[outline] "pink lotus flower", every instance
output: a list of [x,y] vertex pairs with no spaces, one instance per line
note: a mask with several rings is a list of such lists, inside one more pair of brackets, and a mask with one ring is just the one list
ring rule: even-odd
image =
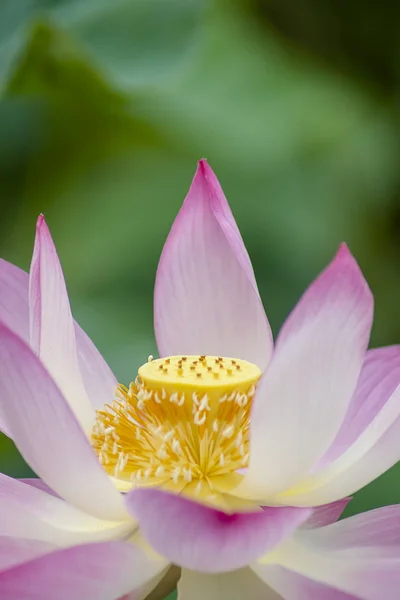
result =
[[161,359],[148,361],[139,370],[139,377],[128,387],[118,386],[113,374],[87,336],[73,320],[60,263],[43,217],[39,218],[30,275],[3,261],[0,265],[0,424],[40,479],[20,481],[0,475],[0,597],[9,600],[103,600],[145,598],[153,590],[165,591],[164,582],[178,579],[179,600],[269,599],[396,600],[400,590],[400,507],[388,507],[335,523],[351,495],[397,462],[400,452],[400,351],[398,346],[367,351],[373,308],[372,295],[353,257],[343,244],[334,260],[308,289],[284,325],[274,346],[246,249],[219,184],[205,161],[201,161],[188,195],[166,242],[158,269],[155,293],[155,330]]

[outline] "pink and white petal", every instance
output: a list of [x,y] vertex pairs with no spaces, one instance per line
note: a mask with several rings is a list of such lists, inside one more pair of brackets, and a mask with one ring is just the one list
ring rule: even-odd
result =
[[15,566],[26,562],[43,555],[47,554],[57,548],[54,544],[52,544],[38,540],[24,539],[0,535],[0,579],[1,577],[1,572]]
[[[0,322],[4,323],[7,327],[19,335],[25,342],[29,343],[29,304],[28,300],[29,290],[29,274],[12,264],[0,259]],[[79,365],[86,391],[93,406],[98,409],[103,406],[113,398],[117,381],[112,371],[89,337],[74,320],[76,345],[78,354]]]
[[[310,579],[366,600],[397,600],[400,587],[400,505],[381,509],[353,517],[319,529],[298,531],[293,538],[285,542],[271,554],[257,562],[278,565],[298,573]],[[270,577],[264,579],[273,583]]]
[[270,505],[274,495],[293,485],[314,467],[331,445],[343,422],[359,376],[368,343],[373,313],[373,301],[371,293],[356,262],[345,245],[342,245],[336,257],[305,293],[283,327],[280,339],[271,362],[259,385],[253,406],[250,432],[251,450],[249,469],[238,491],[243,496],[260,498]]
[[371,350],[367,352],[355,393],[351,401],[344,421],[331,447],[322,460],[322,466],[336,459],[348,449],[365,430],[382,408],[400,383],[400,346],[391,346]]
[[[1,259],[0,260],[0,321],[15,332],[19,336],[27,341],[29,340],[29,315],[27,299],[27,274],[17,267]],[[0,410],[0,431],[10,438],[10,432],[7,426],[6,415]]]
[[158,266],[155,289],[155,330],[158,348],[161,356],[182,354],[205,354],[238,357],[257,364],[261,369],[265,369],[271,355],[273,346],[271,330],[261,302],[249,257],[231,211],[216,177],[206,161],[201,160],[188,194],[168,236]]
[[75,322],[75,331],[77,351],[80,370],[85,388],[91,404],[95,408],[103,408],[105,404],[111,403],[115,396],[115,391],[118,383],[115,376],[105,360],[89,337],[79,325]]
[[116,539],[131,534],[133,527],[133,523],[128,521],[121,524],[111,521],[100,520],[71,506],[61,499],[20,481],[0,474],[0,513],[2,517],[0,521],[0,536],[10,536],[41,541],[60,546],[69,546],[77,544]]
[[[158,581],[157,576],[168,568],[168,564],[161,559],[152,560],[134,544],[120,542],[108,542],[95,544],[82,545],[56,551],[0,573],[0,597],[14,600],[115,600],[135,590],[141,591],[151,580]],[[139,595],[138,600],[143,596]]]
[[178,600],[242,600],[246,598],[253,600],[281,600],[282,598],[268,586],[248,568],[243,568],[238,570],[226,573],[212,574],[201,573],[184,569],[183,568],[181,578],[178,584]]
[[282,567],[257,565],[252,566],[254,571],[266,584],[268,583],[278,594],[278,591],[285,600],[360,600],[359,596],[350,595],[335,588],[313,580]]
[[393,505],[358,514],[349,518],[334,523],[329,526],[310,532],[309,536],[307,532],[299,534],[299,539],[311,539],[312,543],[317,543],[326,548],[332,550],[345,550],[349,548],[376,548],[381,551],[385,548],[391,548],[393,553],[393,558],[400,558],[400,505]]
[[352,498],[345,498],[335,502],[313,508],[312,511],[311,516],[303,523],[302,528],[311,529],[318,528],[336,522],[340,517]]
[[75,330],[63,273],[51,235],[43,216],[40,216],[37,223],[35,243],[30,272],[29,287],[30,331],[30,345],[52,375],[84,429],[89,432],[94,419],[94,412],[85,390],[78,362],[75,335]]
[[59,497],[45,482],[38,478],[20,478],[19,481],[27,485],[29,485],[35,488],[45,492],[56,497]]
[[277,502],[285,504],[289,502],[297,506],[314,506],[333,502],[354,493],[378,477],[398,462],[400,455],[400,385],[377,415],[352,446],[336,460],[330,463],[319,471],[303,480],[297,488],[290,489],[276,498]]
[[0,259],[0,321],[11,329],[25,341],[29,342],[29,319],[28,296],[28,275],[20,269],[7,261]]
[[37,475],[61,497],[81,510],[97,517],[116,521],[123,520],[127,517],[121,496],[114,487],[100,464],[88,440],[70,408],[56,385],[40,361],[23,341],[11,331],[0,325],[0,410],[6,413],[8,427],[21,454]]
[[137,519],[143,536],[154,549],[173,563],[188,569],[204,572],[213,572],[228,571],[241,568],[276,545],[309,517],[311,510],[286,507],[266,507],[262,512],[228,515],[184,498],[155,490],[143,489],[131,492],[126,496],[127,507]]

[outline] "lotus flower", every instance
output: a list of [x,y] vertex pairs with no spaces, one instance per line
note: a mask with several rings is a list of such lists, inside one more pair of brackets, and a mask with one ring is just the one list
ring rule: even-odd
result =
[[400,507],[388,507],[335,523],[351,494],[391,467],[400,456],[400,352],[398,346],[367,351],[373,311],[373,298],[356,262],[344,244],[332,262],[307,290],[281,329],[275,348],[247,252],[218,181],[205,161],[201,161],[188,195],[167,239],[159,264],[155,290],[155,332],[161,358],[145,362],[130,386],[120,385],[88,337],[73,320],[61,267],[44,217],[38,219],[33,257],[29,276],[4,260],[0,266],[0,424],[40,479],[18,480],[0,475],[0,596],[9,600],[109,600],[124,597],[134,599],[159,597],[178,579],[179,600],[234,600],[247,596],[253,599],[395,600],[400,590]]

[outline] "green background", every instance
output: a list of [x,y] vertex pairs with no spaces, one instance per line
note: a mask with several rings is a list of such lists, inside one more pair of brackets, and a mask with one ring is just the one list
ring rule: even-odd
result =
[[[325,0],[223,0],[212,2],[188,0],[0,0],[0,255],[24,268],[29,268],[36,216],[44,212],[61,257],[75,316],[94,340],[123,383],[135,378],[137,367],[156,351],[152,327],[152,295],[157,261],[169,228],[184,198],[199,159],[205,155],[221,181],[252,258],[266,310],[275,333],[304,288],[332,257],[341,241],[346,240],[359,261],[376,297],[376,316],[371,346],[391,344],[400,340],[400,173],[398,88],[400,60],[398,33],[399,17],[393,3],[345,3]],[[400,471],[397,467],[356,495],[347,512],[351,513],[400,501]],[[10,441],[0,437],[0,469],[19,477],[29,472]]]

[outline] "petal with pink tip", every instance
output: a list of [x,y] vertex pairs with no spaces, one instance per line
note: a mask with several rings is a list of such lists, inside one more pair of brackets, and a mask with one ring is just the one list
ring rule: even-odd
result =
[[30,329],[30,344],[52,375],[85,430],[89,431],[94,419],[94,413],[87,396],[83,383],[78,362],[75,337],[75,330],[66,287],[61,267],[51,235],[43,216],[40,216],[37,223],[35,243],[30,272],[29,289]]
[[373,301],[371,293],[356,262],[344,244],[332,262],[305,293],[283,327],[273,358],[259,385],[253,406],[250,432],[251,452],[249,469],[237,493],[261,498],[269,504],[274,495],[294,484],[313,468],[333,442],[343,422],[359,376],[368,343],[373,313]]
[[146,589],[152,580],[156,586],[160,575],[169,565],[161,559],[151,559],[137,547],[130,543],[118,542],[108,542],[95,544],[82,545],[56,551],[0,573],[0,597],[11,600],[115,600],[134,590],[138,590],[138,598],[142,597],[139,590]]
[[400,385],[369,425],[353,444],[339,457],[314,474],[304,479],[299,486],[288,490],[275,498],[277,502],[294,504],[300,506],[312,506],[329,503],[354,493],[375,479],[399,461],[400,452]]
[[178,600],[242,600],[246,598],[253,600],[281,600],[281,597],[268,586],[248,568],[243,568],[238,570],[226,573],[212,574],[201,573],[184,569],[183,568],[181,578],[178,584]]
[[6,414],[8,427],[20,452],[30,466],[59,496],[84,511],[100,518],[115,520],[123,520],[126,516],[121,496],[114,487],[100,464],[77,420],[56,385],[39,360],[25,343],[11,331],[0,325],[0,410]]
[[382,408],[400,383],[400,346],[391,346],[368,351],[363,365],[358,384],[350,404],[344,421],[332,445],[322,460],[322,464],[324,465],[336,459],[348,449],[366,429]]
[[[25,272],[12,264],[0,259],[0,321],[17,334],[25,341],[29,343],[29,308],[28,299],[29,275]],[[86,391],[92,404],[96,408],[102,407],[114,397],[117,381],[109,366],[88,336],[74,320],[76,343],[79,365]]]
[[50,495],[44,491],[22,482],[0,474],[0,535],[41,541],[60,546],[69,546],[79,543],[88,543],[94,541],[102,541],[115,539],[131,534],[134,528],[133,523],[128,521],[121,524],[96,518],[75,508],[56,496]]
[[229,571],[243,567],[275,545],[308,518],[312,510],[286,507],[280,508],[266,507],[262,512],[228,515],[178,496],[154,490],[144,489],[131,492],[126,499],[128,508],[138,520],[141,532],[154,549],[173,563],[186,568],[203,572]]
[[263,369],[267,366],[272,350],[272,338],[269,324],[260,299],[249,257],[232,214],[217,179],[206,161],[201,160],[188,194],[170,232],[161,256],[157,273],[155,291],[155,330],[158,348],[161,356],[184,354],[204,354],[242,358],[254,363]]
[[[400,505],[380,509],[356,516],[319,529],[298,531],[294,537],[284,542],[270,555],[259,561],[260,565],[264,563],[278,565],[302,575],[308,578],[364,600],[397,600],[400,587]],[[258,574],[263,577],[263,566],[252,565]],[[273,583],[273,580],[265,573],[265,581]]]

